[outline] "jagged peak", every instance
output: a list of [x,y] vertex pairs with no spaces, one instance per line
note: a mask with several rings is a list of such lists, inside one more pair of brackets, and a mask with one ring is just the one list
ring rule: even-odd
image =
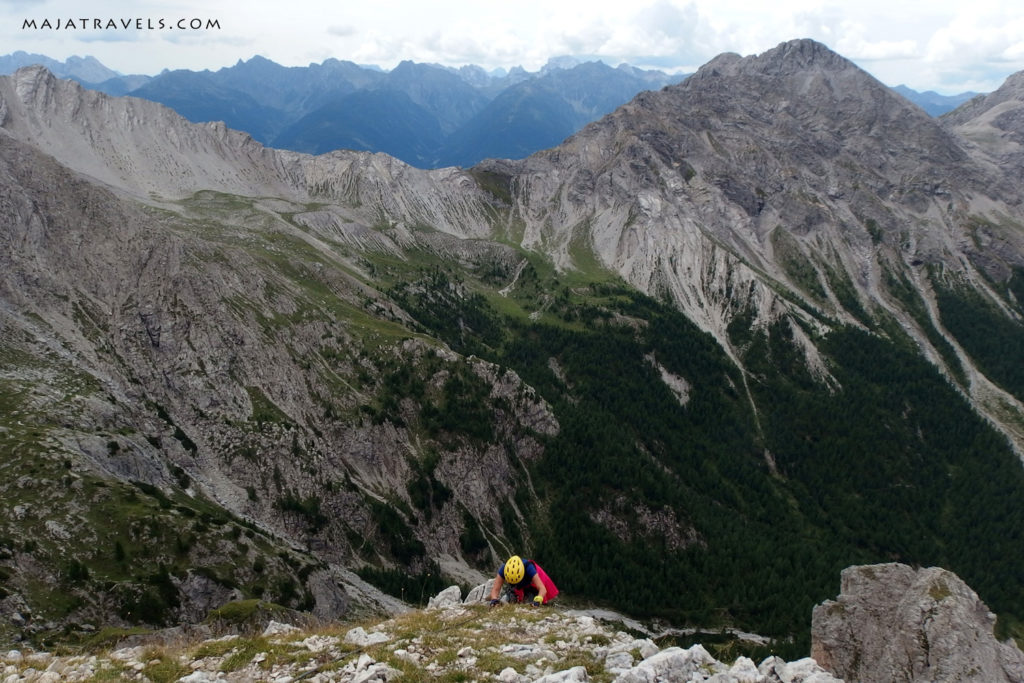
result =
[[34,64],[17,69],[12,76],[15,82],[35,81],[44,80],[56,80],[56,76],[47,67],[38,64]]
[[[873,121],[900,118],[930,118],[870,74],[823,44],[810,39],[800,39],[785,42],[761,54],[741,57],[733,53],[722,54],[707,63],[696,74],[671,89],[688,99],[703,98],[719,110],[733,107],[744,111],[770,100],[782,106],[799,101],[810,105],[816,115],[848,128],[854,124],[850,116],[859,115],[865,125],[877,125]],[[770,109],[764,109],[768,124],[775,120]],[[933,122],[920,124],[932,127]]]
[[823,44],[811,39],[794,39],[780,44],[776,47],[758,55],[742,57],[734,53],[725,53],[717,56],[698,70],[697,77],[703,77],[714,75],[788,75],[813,69],[828,71],[841,71],[857,67],[851,62]]
[[755,61],[767,65],[791,66],[802,68],[818,67],[833,70],[840,70],[850,68],[856,68],[854,64],[825,45],[812,39],[796,39],[779,44],[776,48],[756,56]]
[[[56,88],[59,79],[46,67],[39,65],[32,65],[20,68],[9,77],[17,95],[24,101],[28,101],[37,97],[40,92],[45,93],[51,92]],[[81,86],[76,82],[68,80],[68,85],[81,91]]]

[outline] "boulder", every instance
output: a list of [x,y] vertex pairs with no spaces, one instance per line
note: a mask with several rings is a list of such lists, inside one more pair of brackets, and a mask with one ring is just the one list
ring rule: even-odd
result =
[[747,657],[741,656],[732,665],[727,673],[728,677],[740,683],[763,683],[763,678],[754,662]]
[[437,609],[460,606],[462,599],[461,590],[458,586],[454,585],[445,589],[435,596],[428,600],[427,609]]
[[822,667],[849,681],[887,681],[895,683],[923,683],[927,681],[949,681],[997,683],[1024,681],[1024,654],[1012,643],[999,643],[994,634],[995,616],[973,591],[955,574],[940,568],[915,569],[905,565],[892,563],[848,568],[842,572],[840,596],[815,607],[812,616],[812,656]]
[[376,631],[368,633],[363,627],[356,627],[349,630],[344,637],[344,642],[361,647],[365,647],[389,641],[391,639],[387,634]]
[[789,663],[778,657],[772,656],[762,662],[757,671],[762,675],[765,683],[842,683],[841,679],[836,678],[824,669],[812,657],[805,658]]
[[578,666],[567,670],[546,675],[536,680],[535,683],[583,683],[590,680],[590,679],[584,666]]
[[264,637],[269,637],[294,634],[302,631],[298,627],[288,624],[286,624],[271,620],[261,635]]
[[494,579],[490,579],[490,580],[471,589],[464,601],[464,604],[469,604],[481,602],[485,602],[489,600],[491,590],[493,585]]
[[507,667],[501,671],[497,679],[503,683],[525,683],[528,679],[528,678],[519,674],[514,668]]

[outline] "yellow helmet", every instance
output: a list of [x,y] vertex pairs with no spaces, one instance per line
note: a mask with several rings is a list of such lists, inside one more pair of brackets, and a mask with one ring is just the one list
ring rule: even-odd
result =
[[525,573],[525,567],[522,559],[518,556],[512,556],[505,564],[503,574],[505,581],[511,584],[517,584],[523,580]]

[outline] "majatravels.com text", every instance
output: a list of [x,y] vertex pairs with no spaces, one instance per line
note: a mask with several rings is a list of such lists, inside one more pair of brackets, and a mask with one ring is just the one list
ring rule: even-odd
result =
[[147,18],[80,18],[52,19],[24,19],[22,29],[51,30],[157,30],[179,29],[186,30],[221,29],[220,21],[216,19],[186,18],[179,19]]

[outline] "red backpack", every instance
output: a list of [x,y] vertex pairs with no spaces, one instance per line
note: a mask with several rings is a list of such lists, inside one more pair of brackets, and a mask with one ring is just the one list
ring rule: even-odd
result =
[[[526,560],[533,564],[537,571],[539,577],[546,590],[546,596],[543,604],[547,604],[557,596],[559,592],[553,581],[536,561],[530,560]],[[518,602],[523,602],[525,595],[525,589],[512,589]]]

